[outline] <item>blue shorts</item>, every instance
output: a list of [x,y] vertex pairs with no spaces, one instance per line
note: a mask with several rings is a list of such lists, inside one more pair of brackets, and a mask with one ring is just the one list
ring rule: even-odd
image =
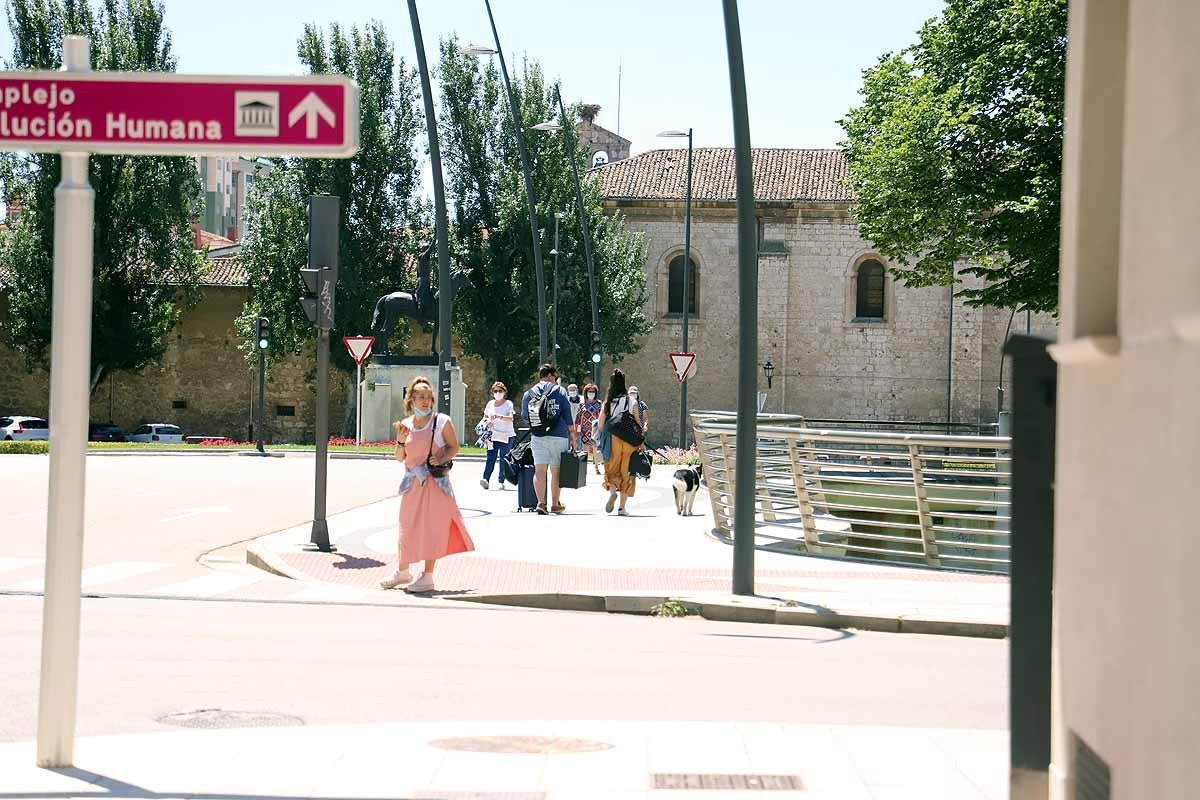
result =
[[559,468],[562,455],[569,449],[569,439],[565,437],[546,435],[544,436],[533,436],[531,445],[535,465],[547,465],[555,469]]

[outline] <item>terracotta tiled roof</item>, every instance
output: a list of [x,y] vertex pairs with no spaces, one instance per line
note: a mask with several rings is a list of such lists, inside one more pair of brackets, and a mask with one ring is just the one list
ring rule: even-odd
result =
[[[787,149],[757,148],[752,151],[755,199],[761,201],[801,201],[852,202],[854,197],[843,184],[848,175],[848,166],[841,152],[835,149]],[[685,199],[687,155],[686,148],[650,151],[597,168],[592,172],[600,178],[602,196],[611,199]],[[693,153],[693,198],[697,200],[732,201],[736,199],[735,161],[733,148],[694,148]]]
[[201,277],[200,284],[207,286],[224,286],[235,287],[246,286],[248,282],[246,272],[239,259],[235,258],[216,258],[205,261],[208,271]]
[[214,249],[235,245],[234,241],[216,233],[200,230],[198,234],[198,250],[207,247]]

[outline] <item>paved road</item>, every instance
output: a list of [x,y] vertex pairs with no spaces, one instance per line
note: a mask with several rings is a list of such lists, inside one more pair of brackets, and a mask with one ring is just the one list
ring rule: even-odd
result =
[[[274,711],[301,716],[309,725],[475,719],[554,720],[592,719],[825,723],[1001,730],[1006,726],[1006,642],[963,638],[841,632],[830,630],[473,606],[412,598],[406,606],[384,607],[281,603],[107,599],[84,599],[79,729],[80,735],[165,730],[154,718],[162,714],[208,708]],[[35,735],[41,597],[2,596],[0,600],[0,681],[0,740],[24,739]]]

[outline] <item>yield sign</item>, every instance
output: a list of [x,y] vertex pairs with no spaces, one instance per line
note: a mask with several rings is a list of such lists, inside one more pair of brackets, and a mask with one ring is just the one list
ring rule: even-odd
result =
[[375,339],[373,336],[357,336],[353,337],[344,337],[343,340],[352,358],[355,360],[356,364],[361,365],[369,355]]
[[692,353],[669,353],[670,361],[678,380],[682,383],[688,377],[694,366],[696,358],[696,354]]

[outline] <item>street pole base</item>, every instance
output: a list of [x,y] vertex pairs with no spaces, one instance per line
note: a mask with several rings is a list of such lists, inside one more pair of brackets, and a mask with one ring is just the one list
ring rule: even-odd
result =
[[336,549],[330,544],[329,535],[327,520],[314,520],[313,523],[308,550],[316,550],[322,552],[332,552]]

